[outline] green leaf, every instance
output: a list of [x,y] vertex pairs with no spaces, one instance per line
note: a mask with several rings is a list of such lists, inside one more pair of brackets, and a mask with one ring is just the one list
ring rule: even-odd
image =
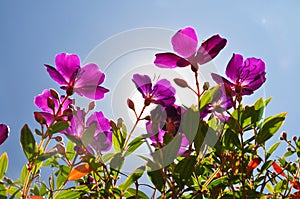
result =
[[181,134],[177,134],[172,140],[172,141],[162,148],[158,150],[153,153],[152,154],[153,159],[162,166],[164,167],[170,164],[176,159],[177,155],[178,152],[181,146],[182,136]]
[[147,173],[151,181],[156,188],[161,192],[162,192],[165,186],[164,178],[163,177],[163,173],[161,169],[159,170],[148,171]]
[[7,170],[8,164],[8,157],[6,152],[5,152],[1,155],[0,160],[0,181],[1,181],[5,174]]
[[225,186],[226,186],[226,184],[228,181],[229,177],[228,176],[224,176],[219,178],[218,178],[214,180],[209,184],[208,184],[207,188],[210,189],[221,185],[222,187]]
[[180,187],[183,188],[185,184],[186,186],[190,185],[188,184],[191,180],[191,177],[194,170],[195,164],[196,166],[197,161],[195,156],[190,156],[183,159],[175,166],[175,170],[174,170],[176,178],[175,179],[175,180]]
[[123,149],[124,144],[125,140],[126,137],[123,137],[122,133],[121,132],[120,128],[118,128],[116,124],[112,121],[111,120],[111,125],[113,133],[112,138],[112,143],[114,150],[118,153],[122,151]]
[[132,153],[142,145],[145,141],[145,139],[151,136],[151,134],[144,134],[142,135],[141,135],[135,138],[128,144],[128,148],[125,154],[125,157]]
[[124,158],[121,153],[116,153],[113,157],[110,162],[110,168],[116,171],[120,171],[122,167],[124,162]]
[[47,192],[47,187],[45,183],[43,182],[42,181],[41,186],[39,191],[39,195],[41,196],[45,195],[48,191]]
[[57,190],[64,182],[67,178],[70,172],[70,167],[66,166],[63,166],[61,165],[55,175],[57,176],[56,185]]
[[66,156],[69,160],[73,160],[74,156],[75,156],[75,152],[74,148],[75,146],[73,142],[69,140],[67,144],[66,151]]
[[80,198],[82,197],[79,197],[85,193],[87,193],[89,188],[87,187],[89,186],[82,185],[77,187],[64,190],[61,191],[56,197],[56,199],[76,199]]
[[[138,197],[140,197],[142,199],[149,199],[149,197],[144,193],[140,190],[138,190]],[[127,191],[130,195],[131,196],[135,196],[136,194],[136,189],[132,188],[128,188]]]
[[95,122],[94,124],[93,122],[83,134],[81,139],[84,146],[87,147],[92,141],[94,137],[96,126]]
[[124,191],[126,190],[134,183],[142,176],[144,172],[146,167],[144,166],[142,166],[140,167],[135,170],[126,178],[125,182],[124,182],[118,186],[122,189],[120,190]]
[[22,148],[28,160],[30,161],[33,156],[34,156],[36,151],[37,151],[36,147],[36,143],[32,133],[27,124],[25,124],[22,129],[21,132],[21,136],[20,140]]
[[264,143],[274,135],[280,128],[282,126],[285,119],[287,113],[285,112],[274,116],[268,117],[263,123],[261,128],[258,133],[256,137],[256,142],[257,140],[258,144],[262,144]]
[[202,95],[201,100],[200,111],[203,111],[206,106],[210,103],[212,102],[214,96],[220,88],[220,85],[216,85],[218,86],[215,86],[212,88],[208,90]]
[[273,144],[267,152],[266,157],[266,159],[270,159],[269,158],[277,148],[280,144],[280,142],[276,142],[278,143]]
[[7,198],[6,189],[3,183],[0,182],[0,199],[4,199]]
[[51,126],[50,126],[48,130],[49,134],[54,134],[62,131],[67,129],[69,127],[70,123],[71,122],[65,121],[58,121],[55,123]]
[[37,157],[36,162],[36,163],[44,161],[50,158],[56,154],[57,154],[57,151],[53,151],[51,152],[42,154]]
[[199,118],[200,113],[197,111],[195,111],[190,108],[186,110],[183,116],[181,124],[182,126],[182,130],[184,133],[186,137],[189,141],[191,143],[192,143],[197,133],[198,128],[199,124],[200,116]]

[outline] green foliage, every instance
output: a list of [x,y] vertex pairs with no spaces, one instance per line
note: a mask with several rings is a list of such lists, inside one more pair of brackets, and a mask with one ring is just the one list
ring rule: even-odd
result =
[[21,137],[20,139],[22,148],[28,160],[30,161],[37,151],[36,144],[36,142],[33,135],[31,131],[27,125],[24,125],[21,131]]

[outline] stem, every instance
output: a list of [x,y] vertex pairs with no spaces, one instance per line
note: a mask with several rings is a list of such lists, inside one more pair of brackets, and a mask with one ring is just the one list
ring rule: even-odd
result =
[[126,140],[124,145],[123,150],[126,150],[127,148],[128,143],[133,133],[136,128],[138,123],[141,119],[143,113],[146,107],[146,105],[144,105],[139,115],[136,119],[136,121],[129,134],[129,135]]
[[[69,97],[69,95],[66,95],[63,100],[60,104],[59,107],[57,111],[54,115],[53,119],[47,129],[44,135],[44,132],[41,140],[38,146],[38,150],[37,154],[32,154],[36,156],[32,159],[32,161],[29,160],[27,164],[28,164],[28,171],[26,175],[22,191],[22,198],[25,199],[27,198],[30,187],[31,184],[35,176],[36,170],[32,171],[35,166],[35,161],[39,154],[45,140],[48,136],[48,140],[46,142],[45,146],[43,147],[43,151],[45,151],[51,139],[51,136],[53,135],[48,135],[49,127],[51,127],[51,125],[53,125],[56,120],[56,118],[59,114],[63,106],[63,105]],[[42,132],[44,131],[42,125]],[[31,180],[30,178],[31,176]]]
[[196,71],[194,71],[195,78],[197,90],[197,94],[198,106],[198,110],[200,110],[201,100],[200,96],[201,97],[199,82],[198,77],[198,72]]

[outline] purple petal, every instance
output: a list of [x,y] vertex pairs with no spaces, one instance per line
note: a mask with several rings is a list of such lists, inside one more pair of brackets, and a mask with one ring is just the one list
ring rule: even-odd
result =
[[203,42],[198,50],[196,58],[197,63],[200,64],[204,64],[216,57],[219,53],[225,46],[227,42],[227,40],[223,38],[222,39],[219,35],[215,35]]
[[175,88],[173,87],[169,81],[165,79],[161,79],[155,84],[153,88],[152,99],[156,100],[156,102],[154,103],[160,104],[164,106],[168,106],[174,104],[175,100],[176,100],[174,96],[176,92]]
[[54,118],[53,114],[46,112],[38,112],[43,116],[41,117],[45,118],[47,126],[48,125],[49,125],[53,122]]
[[46,69],[52,79],[56,81],[59,85],[66,85],[68,84],[62,75],[53,67],[45,64]]
[[85,129],[85,120],[86,112],[83,110],[75,110],[77,111],[73,111],[73,116],[69,127],[66,129],[66,133],[72,136],[74,136],[80,138],[81,138],[83,133]]
[[231,87],[235,86],[233,84],[233,83],[230,82],[230,81],[223,77],[217,74],[213,73],[211,73],[212,79],[218,84],[226,84],[230,86]]
[[177,155],[181,155],[187,150],[187,146],[190,144],[188,140],[185,135],[186,134],[180,133],[182,136],[182,138],[181,145],[177,154]]
[[[240,75],[240,78],[242,82],[242,85],[247,84],[256,80],[257,78],[258,80],[262,78],[257,77],[261,75],[264,76],[265,74],[265,64],[261,59],[253,58],[247,58],[244,62],[243,69]],[[256,90],[258,88],[257,86]]]
[[147,75],[134,74],[133,77],[132,81],[135,83],[136,87],[143,96],[144,98],[149,97],[152,91],[152,83],[150,77]]
[[195,54],[197,48],[198,42],[197,36],[195,30],[191,27],[186,27],[188,28],[181,29],[173,36],[171,40],[173,47],[174,51],[185,58],[187,58]]
[[93,86],[95,87],[99,85],[103,82],[105,78],[105,74],[101,72],[96,64],[87,64],[81,69],[79,73],[74,87],[77,88],[75,87]]
[[95,112],[88,118],[87,122],[87,126],[89,126],[93,123],[97,124],[96,125],[96,131],[99,132],[104,132],[110,130],[110,122],[104,115],[101,111],[99,112]]
[[61,54],[56,55],[55,61],[57,70],[64,78],[68,83],[69,81],[70,83],[71,77],[80,67],[80,60],[78,56],[74,54],[61,53]]
[[233,82],[237,83],[239,81],[240,77],[240,72],[243,65],[243,56],[239,54],[233,54],[233,55],[228,64],[226,70],[226,76],[230,78]]
[[109,92],[109,90],[103,87],[99,86],[95,87],[96,86],[83,86],[85,87],[80,87],[73,90],[81,96],[84,96],[90,99],[95,100],[99,100],[103,98],[105,93]]
[[163,144],[163,137],[165,133],[165,131],[160,128],[156,123],[148,122],[146,124],[146,129],[148,134],[152,134],[154,135],[150,137],[151,142],[152,140],[152,145],[155,147],[159,146],[157,145],[159,144]]
[[105,76],[105,74],[100,71],[97,65],[93,64],[87,64],[81,69],[79,73],[74,87],[74,91],[80,95],[83,96],[87,97],[94,100],[98,100],[103,98],[105,93],[107,93],[109,90],[103,87],[99,86],[99,84],[103,83]]
[[48,107],[47,101],[47,97],[48,98],[52,99],[54,103],[55,103],[55,107],[58,107],[58,103],[56,99],[53,99],[53,97],[51,95],[49,90],[44,90],[42,93],[42,94],[35,96],[34,101],[34,103],[37,107],[46,112],[53,113],[53,110],[52,109]]
[[0,147],[4,141],[8,138],[10,131],[9,127],[8,126],[4,124],[0,124]]
[[178,56],[172,53],[160,53],[155,55],[156,57],[155,61],[154,62],[155,65],[162,68],[169,68],[184,67],[190,65],[190,62],[181,57]]

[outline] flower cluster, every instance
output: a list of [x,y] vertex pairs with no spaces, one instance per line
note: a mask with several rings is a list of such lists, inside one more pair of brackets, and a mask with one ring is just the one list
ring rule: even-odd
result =
[[[194,75],[195,80],[175,78],[174,83],[195,95],[195,103],[188,105],[179,103],[173,83],[165,78],[154,80],[147,74],[133,74],[132,81],[142,98],[137,102],[127,99],[128,107],[135,117],[135,122],[129,131],[123,118],[118,118],[116,122],[107,118],[101,110],[95,110],[96,102],[92,101],[85,108],[75,106],[73,97],[74,93],[91,100],[101,100],[109,90],[101,85],[106,77],[96,64],[91,63],[81,66],[79,57],[74,54],[61,53],[55,56],[55,67],[45,64],[46,69],[52,79],[59,84],[62,94],[54,89],[46,89],[34,98],[34,104],[41,110],[34,112],[34,117],[40,126],[33,134],[27,124],[22,127],[20,138],[21,146],[27,159],[27,163],[22,170],[20,179],[15,181],[5,176],[8,163],[7,153],[0,155],[0,197],[6,194],[12,197],[37,199],[46,198],[149,198],[139,187],[144,186],[153,188],[152,198],[172,198],[300,198],[300,161],[291,162],[286,157],[300,157],[300,139],[295,136],[290,141],[285,131],[279,138],[288,145],[287,151],[278,161],[270,158],[280,143],[276,143],[268,150],[265,144],[281,127],[286,117],[285,112],[264,119],[262,114],[270,100],[260,98],[252,105],[245,105],[243,99],[252,94],[266,82],[266,70],[264,60],[253,57],[244,59],[242,55],[235,53],[229,61],[225,72],[226,77],[214,73],[210,74],[217,85],[211,87],[208,82],[203,82],[198,75],[202,65],[211,61],[225,48],[227,41],[217,33],[199,44],[196,32],[191,26],[178,30],[171,39],[174,52],[165,52],[156,54],[154,64],[158,67],[168,70],[176,68],[190,72]],[[130,174],[122,170],[125,159],[143,145],[147,145],[150,154],[137,155],[145,162]],[[8,137],[10,130],[6,124],[0,124],[0,147]],[[53,172],[46,183],[40,177],[42,169],[50,166]],[[145,129],[142,134],[133,137],[138,125],[143,120]],[[152,184],[141,183],[140,179],[146,172]],[[143,106],[142,110],[137,110],[135,104],[141,102]],[[35,140],[38,135],[41,141]]]

